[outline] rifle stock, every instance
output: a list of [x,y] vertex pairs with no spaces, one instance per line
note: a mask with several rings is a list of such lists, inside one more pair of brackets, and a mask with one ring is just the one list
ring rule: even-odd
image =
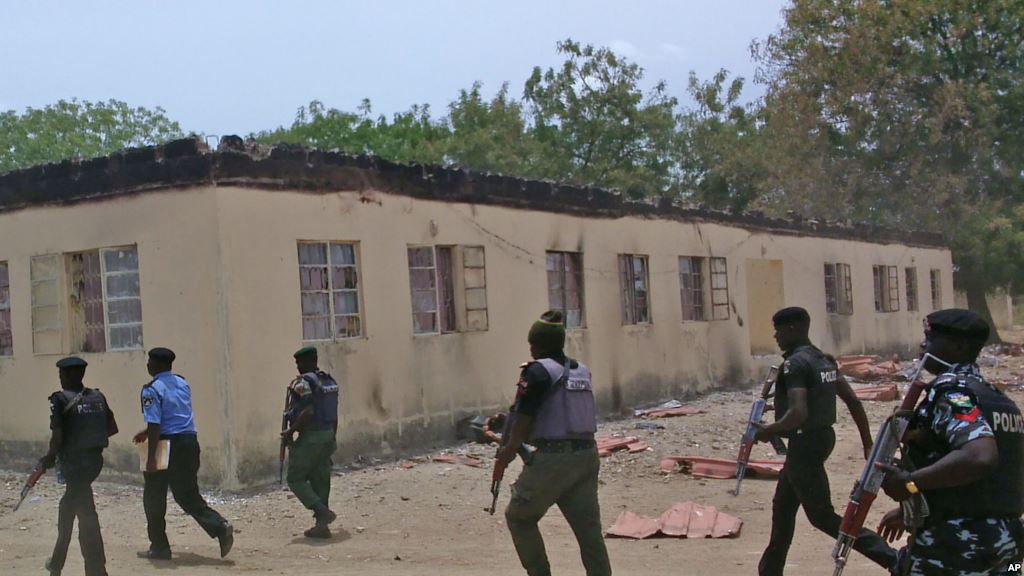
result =
[[898,407],[883,423],[880,428],[870,454],[860,477],[853,487],[841,524],[838,537],[832,554],[835,562],[834,576],[841,576],[853,546],[863,526],[869,511],[878,494],[886,473],[876,465],[881,464],[893,464],[897,450],[901,447],[903,437],[910,423],[910,418],[921,394],[927,385],[919,379],[927,358],[931,358],[941,364],[951,368],[951,365],[929,354],[924,354],[910,380],[910,388]]
[[[751,450],[756,442],[755,436],[757,431],[756,425],[760,424],[767,404],[767,400],[775,383],[778,367],[773,365],[768,371],[761,388],[760,395],[753,403],[745,431],[741,438],[739,453],[737,457],[737,483],[735,489],[730,492],[735,496],[739,496],[740,488],[749,462]],[[778,446],[773,443],[777,451]]]
[[37,464],[32,470],[21,491],[19,499],[12,510],[16,512],[32,490],[46,470],[41,464]]

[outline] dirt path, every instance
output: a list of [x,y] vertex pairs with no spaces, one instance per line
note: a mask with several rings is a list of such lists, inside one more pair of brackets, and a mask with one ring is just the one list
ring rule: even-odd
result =
[[[451,451],[482,456],[485,468],[427,462],[392,462],[335,475],[331,506],[340,513],[336,538],[325,543],[311,543],[300,535],[312,520],[288,492],[276,488],[250,496],[208,494],[212,504],[237,526],[235,549],[225,561],[218,558],[216,544],[173,504],[169,506],[168,531],[177,558],[171,563],[149,563],[134,556],[147,545],[140,487],[100,482],[95,489],[111,575],[179,574],[183,575],[238,574],[284,574],[310,576],[331,574],[492,576],[522,574],[500,512],[492,518],[483,511],[490,501],[489,480],[492,450],[481,446],[459,446]],[[658,466],[662,456],[687,454],[734,458],[741,426],[749,408],[750,394],[716,393],[687,404],[708,409],[706,414],[661,420],[666,430],[636,430],[632,419],[603,424],[601,433],[622,432],[645,439],[652,450],[634,455],[619,453],[603,460],[601,498],[604,522],[607,527],[624,508],[645,515],[657,515],[676,501],[690,500],[713,505],[745,521],[739,538],[724,540],[607,540],[616,575],[694,575],[753,574],[770,529],[770,504],[775,482],[752,479],[744,483],[744,494],[738,499],[727,494],[734,481],[696,479],[685,475],[662,476]],[[10,512],[24,476],[0,472],[0,574],[39,574],[55,538],[56,508],[60,490],[50,473],[16,515]],[[828,464],[835,505],[840,511],[863,461],[853,423],[841,405],[837,447]],[[813,529],[801,514],[787,570],[791,576],[818,575],[831,571],[832,540]],[[555,574],[583,575],[575,541],[556,508],[541,522]],[[988,377],[1019,383],[1024,379],[1024,358],[1001,358],[999,368],[984,368]],[[881,575],[879,569],[855,554],[845,574],[852,576]],[[892,403],[866,403],[873,430],[892,408]],[[73,542],[65,575],[83,574],[77,542]],[[884,499],[868,517],[872,528],[890,503]],[[769,446],[757,445],[754,458],[771,459]],[[1024,399],[1019,387],[1011,394],[1020,405]],[[511,481],[518,473],[518,463],[506,476]],[[507,503],[507,485],[500,502]]]

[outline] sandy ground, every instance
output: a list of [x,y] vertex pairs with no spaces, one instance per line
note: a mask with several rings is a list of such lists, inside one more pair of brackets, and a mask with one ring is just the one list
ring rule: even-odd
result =
[[[236,546],[226,560],[219,559],[216,544],[172,503],[168,509],[168,531],[176,557],[173,561],[152,563],[135,557],[147,545],[141,487],[101,482],[94,485],[111,575],[144,574],[325,574],[494,576],[522,574],[501,513],[491,517],[483,509],[490,504],[489,483],[492,448],[464,444],[445,451],[480,456],[486,461],[483,468],[429,462],[426,457],[396,462],[380,462],[359,470],[341,469],[333,478],[332,507],[340,514],[332,541],[312,542],[301,536],[312,520],[289,492],[276,487],[248,495],[206,493],[210,503],[236,525]],[[690,500],[715,506],[744,520],[739,538],[719,540],[652,539],[640,541],[616,539],[606,540],[616,575],[684,574],[689,575],[755,574],[757,561],[768,537],[774,481],[747,479],[742,497],[728,495],[733,480],[703,480],[680,474],[665,477],[658,470],[663,455],[700,455],[734,458],[751,397],[750,393],[714,393],[686,404],[707,409],[706,414],[659,420],[666,430],[636,430],[634,418],[603,423],[601,433],[622,432],[644,439],[652,448],[641,454],[618,453],[602,461],[600,497],[605,526],[609,526],[623,509],[654,517],[677,501]],[[17,513],[10,512],[25,477],[10,471],[0,473],[0,574],[40,574],[55,539],[57,503],[62,490],[48,474]],[[837,447],[828,464],[835,506],[840,511],[864,460],[852,421],[841,405]],[[786,573],[794,576],[831,573],[832,540],[813,529],[801,514]],[[582,575],[577,546],[563,518],[554,508],[541,524],[556,575]],[[1008,382],[1017,404],[1024,404],[1024,358],[1000,357],[998,366],[983,367],[990,379]],[[855,553],[845,573],[852,576],[884,573]],[[866,403],[873,430],[891,410],[893,403]],[[64,575],[83,574],[82,560],[75,540]],[[883,497],[868,518],[872,528],[891,503]],[[519,473],[518,462],[509,470],[500,505],[508,502],[508,483]],[[755,447],[755,459],[770,459],[774,456],[768,444]]]

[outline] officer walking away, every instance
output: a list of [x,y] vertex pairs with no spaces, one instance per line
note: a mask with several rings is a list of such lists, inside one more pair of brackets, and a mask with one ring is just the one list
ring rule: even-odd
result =
[[[811,344],[809,337],[810,316],[804,308],[788,307],[774,313],[775,340],[783,352],[784,362],[776,383],[775,422],[761,427],[755,437],[761,441],[769,441],[774,435],[789,439],[788,453],[774,495],[770,541],[761,558],[758,569],[761,576],[782,575],[794,533],[797,510],[802,505],[808,519],[813,526],[833,538],[837,538],[842,518],[834,511],[825,463],[835,446],[836,396],[844,401],[859,430],[865,458],[869,456],[873,442],[864,408],[847,382],[840,376],[835,360]],[[861,531],[854,545],[855,550],[887,570],[896,563],[896,552],[876,534],[866,529]]]
[[595,441],[596,417],[590,372],[586,366],[565,356],[563,351],[565,338],[562,313],[554,310],[545,313],[531,327],[528,336],[532,361],[523,366],[511,415],[512,422],[508,441],[497,453],[498,465],[506,465],[514,459],[521,445],[526,441],[538,448],[512,487],[512,495],[505,516],[517,552],[523,567],[530,576],[549,576],[551,571],[538,523],[552,505],[558,506],[575,534],[587,576],[607,576],[612,573],[603,537],[598,497],[598,476],[600,464]]
[[[197,475],[200,464],[200,449],[194,422],[190,387],[185,379],[171,372],[175,354],[167,348],[155,348],[149,351],[147,369],[153,379],[141,389],[142,410],[147,427],[134,436],[135,443],[148,442],[147,470],[144,475],[144,505],[150,549],[138,553],[139,557],[155,560],[171,560],[171,550],[166,534],[165,518],[168,486],[178,506],[197,521],[210,537],[219,539],[220,557],[226,556],[233,545],[233,526],[205,502],[198,488]],[[163,439],[170,440],[170,451],[167,470],[157,470],[157,444]]]
[[102,452],[108,445],[108,436],[117,432],[113,414],[103,394],[98,390],[84,387],[83,380],[87,365],[86,361],[77,357],[69,357],[56,362],[62,390],[49,396],[51,437],[48,451],[38,463],[44,469],[52,468],[59,456],[59,466],[66,483],[65,492],[59,503],[58,520],[58,536],[52,555],[45,564],[50,576],[59,576],[64,567],[76,517],[79,524],[79,542],[84,561],[86,576],[106,576],[104,547],[91,484],[98,476],[103,466]]
[[307,538],[331,538],[329,524],[335,521],[336,515],[329,507],[332,456],[336,448],[336,435],[338,416],[339,386],[332,377],[318,368],[317,350],[312,347],[304,347],[293,354],[299,374],[289,385],[288,428],[281,432],[282,439],[290,448],[287,481],[290,489],[304,506],[313,512],[315,525],[303,533]]
[[[1017,572],[1024,553],[1024,528],[1021,517],[1024,512],[1024,420],[1016,404],[998,389],[985,381],[975,361],[989,336],[989,325],[973,311],[945,308],[926,317],[924,351],[952,367],[926,357],[925,369],[938,376],[926,390],[926,396],[916,409],[904,439],[906,452],[902,470],[888,465],[883,488],[890,497],[905,504],[915,494],[922,494],[930,512],[911,531],[910,545],[900,551],[903,575],[993,575]],[[900,508],[885,514],[879,528],[882,535],[892,541],[901,537],[906,528]]]

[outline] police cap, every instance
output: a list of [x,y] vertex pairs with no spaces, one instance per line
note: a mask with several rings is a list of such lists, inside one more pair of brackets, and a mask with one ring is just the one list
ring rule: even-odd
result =
[[809,323],[810,319],[809,313],[803,307],[787,307],[776,312],[772,317],[773,325],[777,326],[798,323]]
[[987,322],[974,312],[966,309],[944,309],[929,314],[926,318],[927,331],[963,338],[974,341],[987,341],[990,334],[990,328]]
[[85,368],[88,364],[84,359],[74,356],[66,357],[56,362],[56,367],[61,368]]
[[151,359],[169,362],[173,362],[176,358],[175,354],[171,349],[160,347],[149,350],[148,354]]
[[313,357],[317,357],[317,351],[315,347],[311,346],[308,346],[301,348],[292,355],[296,359],[309,356]]

